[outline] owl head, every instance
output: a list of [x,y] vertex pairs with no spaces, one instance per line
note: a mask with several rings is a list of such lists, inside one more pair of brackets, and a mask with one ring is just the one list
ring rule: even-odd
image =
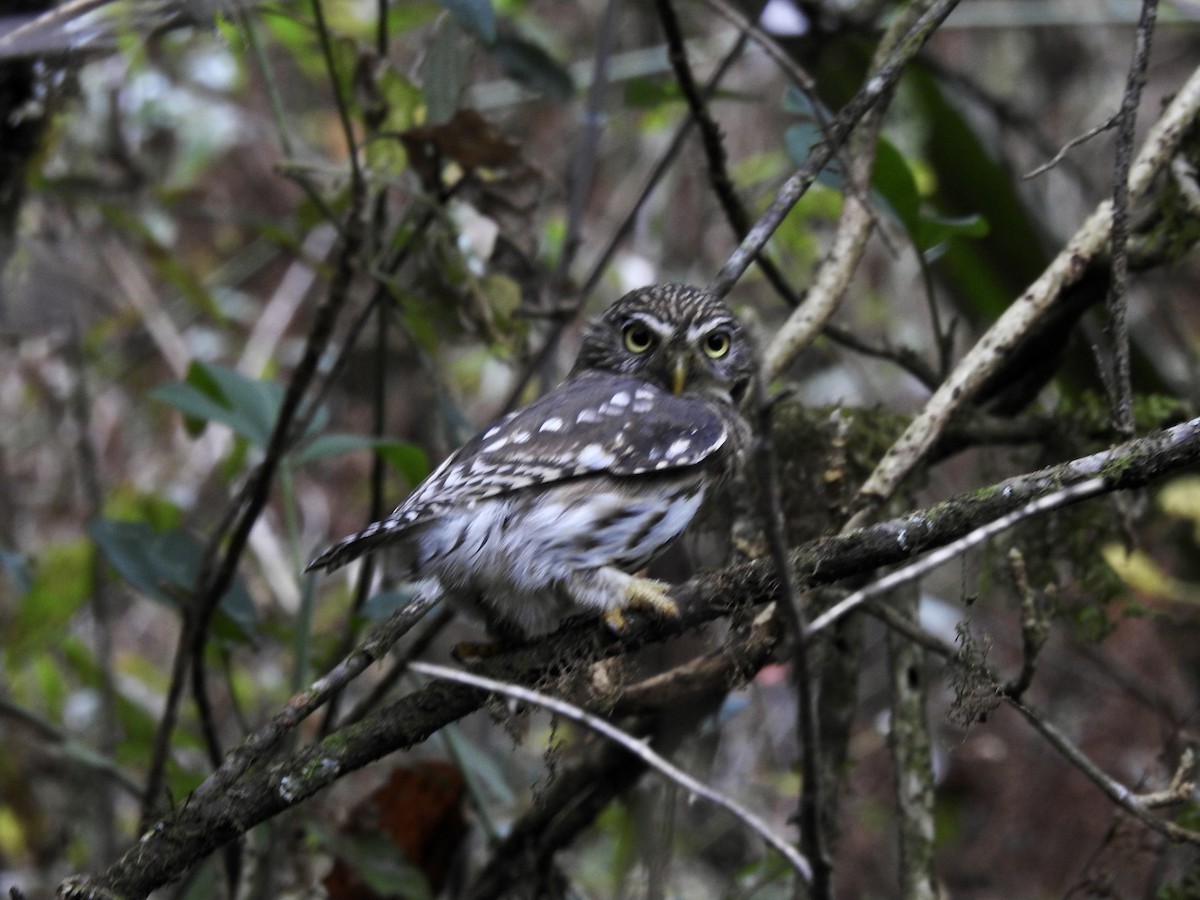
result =
[[755,353],[749,337],[733,313],[718,297],[699,288],[678,284],[658,284],[632,291],[615,302],[584,334],[580,353],[571,374],[600,370],[640,377],[673,394],[694,393],[708,394],[727,402],[741,403],[753,382],[755,371]]

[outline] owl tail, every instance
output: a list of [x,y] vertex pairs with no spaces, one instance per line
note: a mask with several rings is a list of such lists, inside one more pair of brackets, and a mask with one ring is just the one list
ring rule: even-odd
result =
[[362,531],[344,538],[332,546],[308,563],[305,572],[323,569],[332,572],[365,554],[369,553],[397,537],[397,529],[389,527],[388,520],[372,523]]

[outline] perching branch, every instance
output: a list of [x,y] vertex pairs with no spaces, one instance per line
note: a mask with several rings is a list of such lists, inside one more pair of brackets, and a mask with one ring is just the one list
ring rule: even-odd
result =
[[[255,766],[249,758],[238,764],[242,774],[215,789],[211,784],[147,829],[132,849],[106,870],[72,879],[60,886],[61,897],[140,897],[178,877],[209,854],[257,824],[303,801],[339,778],[391,752],[418,744],[441,728],[482,706],[487,692],[437,682],[409,694],[319,741],[272,762]],[[985,522],[998,518],[1062,488],[1100,478],[1105,492],[1136,488],[1200,462],[1200,417],[1126,443],[1115,448],[1001,482],[990,489],[955,498],[855,532],[808,543],[789,554],[798,587],[804,589],[907,560],[966,535]],[[651,621],[637,616],[617,640],[592,621],[573,622],[537,642],[494,656],[479,666],[479,674],[515,684],[532,684],[654,641],[666,639],[733,611],[781,599],[773,562],[761,559],[712,572],[680,586],[673,594],[682,611],[679,619]]]

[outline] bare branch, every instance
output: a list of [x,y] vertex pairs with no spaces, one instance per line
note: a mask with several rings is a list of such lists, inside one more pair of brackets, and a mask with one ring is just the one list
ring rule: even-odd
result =
[[[856,503],[858,511],[851,523],[860,526],[894,492],[904,478],[932,446],[953,415],[1002,364],[1010,351],[1053,305],[1065,287],[1075,282],[1092,259],[1106,248],[1111,228],[1112,201],[1103,201],[1045,271],[1025,293],[1012,304],[970,350],[884,457],[860,490]],[[1150,132],[1129,174],[1130,197],[1138,198],[1146,191],[1154,175],[1166,167],[1200,109],[1200,69],[1196,69]]]
[[1112,263],[1111,279],[1107,301],[1110,315],[1109,330],[1113,353],[1112,385],[1113,425],[1116,432],[1123,437],[1132,436],[1134,429],[1130,364],[1130,346],[1127,309],[1129,258],[1129,173],[1133,152],[1137,111],[1146,77],[1149,53],[1157,12],[1157,0],[1143,0],[1141,15],[1136,32],[1135,46],[1118,121],[1118,136],[1113,176],[1111,253]]
[[825,140],[812,148],[806,161],[781,187],[770,205],[716,276],[710,281],[707,289],[719,296],[726,295],[755,258],[798,200],[805,194],[818,175],[848,138],[852,130],[867,112],[890,94],[904,69],[944,19],[957,6],[958,0],[939,0],[918,21],[888,57],[887,62],[872,73],[862,88],[839,113],[829,127]]
[[1072,149],[1106,131],[1114,127],[1117,123],[1119,114],[1113,114],[1102,122],[1082,134],[1078,135],[1063,145],[1051,159],[1022,176],[1023,180],[1030,180],[1043,174],[1058,165]]
[[480,688],[544,708],[581,724],[618,744],[691,793],[704,798],[729,812],[760,836],[783,856],[797,873],[808,882],[812,879],[811,866],[788,842],[777,834],[761,819],[745,807],[683,771],[649,748],[646,743],[630,735],[603,719],[575,705],[540,692],[444,666],[415,661],[408,666],[412,671],[432,677]]
[[[247,769],[230,789],[201,788],[190,800],[148,828],[124,856],[103,872],[71,879],[59,888],[65,897],[141,896],[181,875],[202,858],[255,825],[307,799],[342,776],[396,750],[412,746],[482,705],[487,695],[473,688],[435,683],[414,692],[315,743],[270,764]],[[1024,507],[1037,498],[1099,477],[1107,491],[1135,488],[1200,462],[1200,417],[1106,451],[1004,481],[990,490],[979,491],[855,532],[810,543],[789,554],[799,588],[807,588],[901,561],[956,540],[987,522]],[[780,600],[779,580],[771,560],[757,560],[710,573],[673,591],[682,615],[672,620],[633,618],[619,639],[591,621],[574,622],[533,644],[496,655],[481,665],[482,674],[509,682],[528,684],[656,640],[663,640],[733,611]]]
[[981,526],[970,533],[930,554],[914,563],[895,571],[848,596],[813,620],[808,627],[805,635],[810,637],[874,598],[921,577],[941,565],[959,556],[993,536],[1035,515],[1105,492],[1106,487],[1104,478],[1094,478],[1035,499],[1023,507]]

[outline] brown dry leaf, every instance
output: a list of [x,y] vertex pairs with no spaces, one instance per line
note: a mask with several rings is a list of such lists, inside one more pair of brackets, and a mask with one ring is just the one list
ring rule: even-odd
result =
[[450,162],[457,163],[467,174],[482,170],[525,169],[518,144],[505,138],[498,129],[475,110],[466,108],[457,110],[450,120],[438,125],[416,127],[400,132],[398,136],[409,155],[410,161],[427,187],[434,188],[440,184],[443,167]]
[[[467,830],[467,823],[463,813],[464,781],[458,770],[448,763],[428,761],[394,770],[389,780],[351,811],[342,835],[350,840],[384,837],[387,843],[396,847],[397,856],[422,874],[434,896],[440,891],[450,873],[454,858]],[[383,895],[366,882],[354,866],[339,856],[323,883],[331,900],[391,900],[400,894]]]

